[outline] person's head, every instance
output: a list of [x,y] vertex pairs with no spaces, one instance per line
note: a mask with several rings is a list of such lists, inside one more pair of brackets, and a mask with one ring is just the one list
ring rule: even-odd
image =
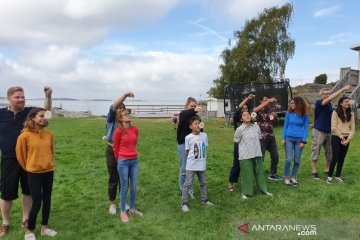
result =
[[288,112],[294,112],[300,117],[302,117],[306,115],[307,109],[307,105],[305,101],[302,97],[295,97],[293,98],[292,98]]
[[350,98],[345,96],[344,96],[339,99],[337,109],[336,107],[336,111],[338,115],[342,122],[350,121],[351,119],[351,115]]
[[249,109],[248,107],[245,103],[245,106],[244,104],[240,110],[242,112],[243,112],[247,111],[248,113]]
[[13,86],[15,87],[10,87],[7,91],[7,98],[10,105],[11,110],[16,111],[16,112],[20,111],[24,108],[25,104],[25,97],[23,88],[19,86]]
[[124,110],[125,111],[117,111],[116,115],[118,124],[118,128],[119,128],[124,132],[126,132],[126,126],[130,125],[132,118],[131,120],[131,116],[129,112]]
[[44,115],[44,114],[46,110],[42,108],[33,108],[29,113],[24,123],[24,128],[33,129],[31,130],[38,129],[42,129],[48,126],[48,122]]
[[197,135],[198,134],[199,134],[201,129],[200,128],[200,124],[201,120],[200,117],[196,116],[192,117],[189,121],[189,126],[192,131],[192,133]]
[[126,107],[124,103],[121,103],[117,109],[116,108],[117,113],[119,111],[125,111],[126,109]]
[[197,105],[197,103],[196,99],[192,97],[188,97],[188,98],[185,105],[185,109],[191,109],[191,108],[195,109]]
[[270,97],[266,95],[265,95],[261,97],[260,102],[261,103],[262,103],[268,100],[269,98],[270,100]]
[[251,122],[251,116],[249,112],[247,111],[245,111],[241,113],[241,121],[246,124],[252,123]]
[[327,99],[325,98],[329,97],[330,93],[330,89],[328,88],[322,88],[319,92],[320,95],[322,99]]

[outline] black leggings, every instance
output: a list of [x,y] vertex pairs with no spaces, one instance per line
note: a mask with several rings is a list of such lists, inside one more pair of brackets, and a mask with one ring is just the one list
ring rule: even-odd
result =
[[31,196],[33,201],[31,210],[29,215],[28,224],[28,230],[34,230],[36,223],[37,215],[40,210],[42,203],[42,220],[41,225],[48,225],[48,221],[50,213],[51,203],[51,196],[53,181],[54,173],[52,170],[51,172],[41,173],[28,173],[28,179]]
[[345,159],[349,146],[349,144],[345,146],[344,147],[341,143],[341,139],[339,137],[332,135],[331,141],[332,151],[332,159],[330,165],[329,173],[328,176],[331,177],[333,176],[334,169],[337,164],[335,177],[340,177],[343,166]]

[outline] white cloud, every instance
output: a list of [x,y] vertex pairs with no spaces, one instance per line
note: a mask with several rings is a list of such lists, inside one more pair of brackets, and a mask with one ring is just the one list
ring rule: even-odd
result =
[[[0,57],[0,85],[1,89],[6,89],[10,86],[16,85],[20,85],[24,86],[28,97],[41,97],[39,90],[45,85],[50,85],[54,90],[54,97],[93,98],[106,98],[115,99],[122,93],[126,91],[133,91],[138,99],[176,100],[185,99],[189,96],[198,97],[201,93],[203,97],[205,93],[212,86],[212,80],[218,77],[218,60],[208,55],[184,54],[178,54],[167,52],[144,52],[118,57],[109,57],[97,60],[87,58],[75,54],[73,60],[74,64],[73,68],[63,69],[62,73],[56,73],[47,65],[42,68],[38,65],[26,65],[25,62],[9,64],[7,59]],[[34,61],[30,57],[29,62]],[[38,59],[35,54],[34,59]],[[1,96],[6,93],[0,93]]]
[[214,17],[219,16],[219,18],[223,18],[225,16],[226,20],[230,21],[234,23],[242,25],[245,20],[254,18],[266,8],[270,8],[276,6],[281,6],[290,1],[286,0],[263,0],[259,1],[249,0],[214,0],[210,1],[204,0],[191,0],[197,3],[201,3],[204,8],[208,9],[214,13]]
[[335,5],[330,7],[324,8],[322,9],[317,11],[314,13],[314,17],[323,17],[328,16],[333,14],[341,9],[341,5]]
[[178,0],[152,0],[154,1],[140,0],[135,1],[129,0],[109,0],[105,1],[99,0],[69,0],[65,1],[61,0],[34,0],[30,1],[14,0],[2,0],[0,3],[0,44],[21,47],[25,46],[43,44],[50,45],[89,46],[99,43],[111,29],[125,29],[125,28],[141,26],[159,20],[178,4]]

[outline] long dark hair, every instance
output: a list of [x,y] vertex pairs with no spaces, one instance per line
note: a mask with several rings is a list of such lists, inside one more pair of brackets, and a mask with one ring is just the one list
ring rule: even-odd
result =
[[[47,111],[43,108],[33,108],[28,114],[26,119],[23,125],[24,125],[24,128],[27,128],[33,130],[35,129],[34,121],[33,120],[39,112],[44,111],[44,112]],[[46,127],[48,124],[47,122]]]
[[291,105],[288,110],[289,113],[294,112],[300,117],[304,117],[306,115],[307,111],[307,105],[305,101],[302,97],[295,97],[291,100],[294,101],[295,105],[295,109],[291,109]]
[[342,104],[344,100],[349,99],[351,98],[344,96],[339,99],[338,104],[336,110],[335,110],[338,116],[341,120],[343,122],[349,122],[351,119],[351,109],[350,107],[345,109],[345,112],[343,109],[341,105]]

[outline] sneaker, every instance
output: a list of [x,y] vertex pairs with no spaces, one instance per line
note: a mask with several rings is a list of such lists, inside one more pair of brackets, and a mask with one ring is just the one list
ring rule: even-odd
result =
[[109,214],[111,215],[115,215],[116,213],[116,205],[114,204],[110,204],[109,210]]
[[296,179],[291,179],[290,181],[293,186],[298,186],[298,183]]
[[332,184],[332,177],[327,177],[326,183],[328,184]]
[[317,172],[313,172],[315,173],[312,173],[314,181],[315,180],[319,180],[320,178],[319,174]]
[[273,196],[273,194],[267,191],[268,192],[263,193],[267,196]]
[[282,178],[275,174],[273,175],[269,175],[268,178],[270,180],[281,181],[282,179]]
[[292,185],[292,184],[289,179],[285,179],[284,182],[284,184],[288,186]]
[[135,209],[131,210],[129,210],[129,213],[132,214],[140,216],[144,216],[145,215],[141,212]]
[[248,199],[248,196],[244,194],[242,194],[241,198],[242,196],[242,199],[246,200],[244,199]]
[[335,177],[335,180],[340,183],[345,183],[345,181],[339,177]]
[[189,195],[191,199],[195,199],[194,193],[193,192],[189,192]]
[[51,229],[47,228],[43,229],[41,229],[41,236],[48,236],[53,237],[57,235],[57,232]]
[[183,203],[182,206],[182,211],[184,212],[188,212],[189,210],[188,205],[185,203]]
[[128,214],[127,216],[126,212],[122,212],[120,213],[120,217],[123,223],[124,222],[128,222],[129,221]]
[[214,205],[214,204],[208,200],[206,201],[201,202],[205,205],[212,206]]
[[31,232],[32,233],[27,233],[29,234],[25,233],[24,238],[24,240],[36,240],[35,234]]

